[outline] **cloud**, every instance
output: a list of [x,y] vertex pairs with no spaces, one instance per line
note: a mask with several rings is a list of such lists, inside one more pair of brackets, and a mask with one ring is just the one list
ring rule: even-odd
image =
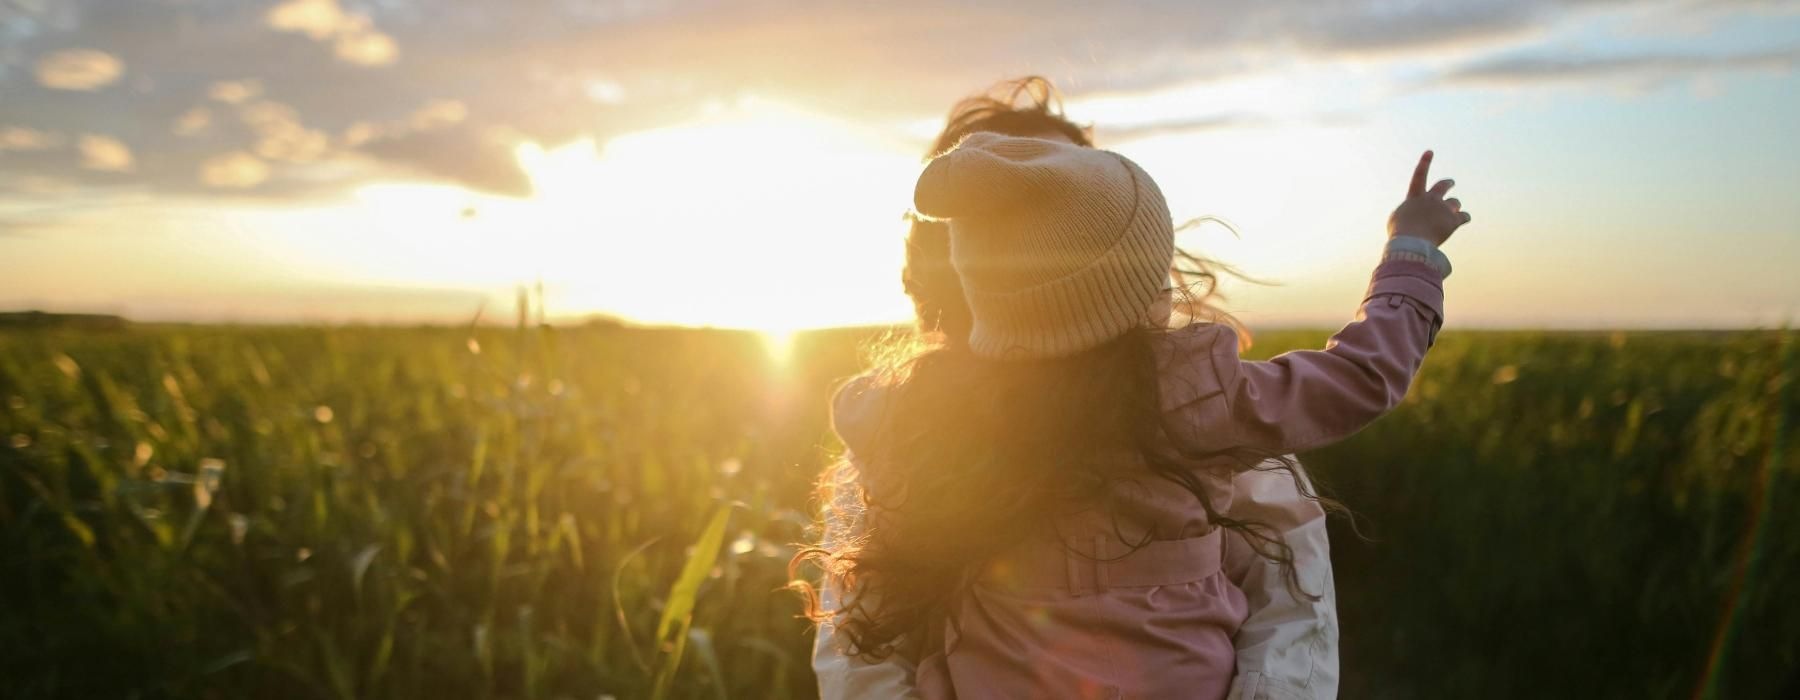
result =
[[232,189],[242,189],[254,187],[267,181],[270,175],[270,166],[255,156],[242,151],[235,151],[207,158],[200,166],[199,181],[209,187]]
[[409,121],[411,128],[418,130],[429,130],[451,126],[462,123],[468,117],[468,107],[462,102],[457,100],[439,99],[430,102],[415,110]]
[[15,126],[0,126],[0,152],[13,151],[40,151],[59,147],[63,141],[62,135],[51,132]]
[[76,144],[81,157],[81,167],[98,172],[121,173],[131,172],[135,166],[133,153],[127,145],[113,137],[95,134],[82,134]]
[[1684,8],[1693,12],[1710,14],[1751,13],[1770,15],[1793,14],[1800,13],[1800,0],[1681,0]]
[[193,136],[205,130],[211,125],[212,119],[211,111],[202,106],[197,106],[185,112],[173,122],[171,129],[172,133],[181,136]]
[[[117,186],[119,173],[84,169],[72,134],[106,134],[129,146],[131,181],[157,193],[224,193],[196,176],[223,154],[242,153],[264,167],[260,177],[232,178],[239,196],[292,197],[335,194],[373,179],[430,178],[490,192],[522,194],[531,188],[513,153],[525,140],[551,147],[586,137],[602,143],[618,135],[695,119],[706,107],[756,95],[876,124],[911,124],[939,117],[950,103],[1001,78],[1042,73],[1076,96],[1147,94],[1200,83],[1217,85],[1259,75],[1276,81],[1350,57],[1374,83],[1409,74],[1436,74],[1447,57],[1522,45],[1600,13],[1639,14],[1686,11],[1680,2],[1627,11],[1611,0],[1470,0],[1448,4],[1386,0],[1305,1],[1135,0],[1096,5],[1084,0],[995,0],[991,2],[821,3],[599,0],[529,2],[380,0],[150,1],[61,0],[30,16],[36,33],[17,45],[101,53],[116,64],[113,77],[83,93],[9,78],[5,70],[30,67],[37,54],[8,58],[12,45],[0,45],[0,124],[71,137],[48,149],[10,150],[0,161],[0,192],[11,191],[6,175],[41,174],[82,186]],[[1307,107],[1234,100],[1223,103],[1176,105],[1156,125],[1121,119],[1122,131],[1099,125],[1110,140],[1171,131],[1255,125],[1234,114],[1251,111],[1284,120],[1305,119]],[[1521,66],[1471,64],[1425,89],[1504,81]],[[1589,68],[1569,81],[1613,81],[1623,68]]]
[[1101,125],[1095,126],[1096,140],[1106,144],[1114,144],[1164,135],[1235,129],[1266,127],[1277,124],[1278,120],[1266,115],[1232,113],[1203,116],[1194,118],[1149,123],[1126,127],[1108,127]]
[[1290,16],[1288,34],[1310,52],[1367,57],[1393,56],[1413,52],[1470,51],[1514,41],[1542,32],[1573,10],[1606,5],[1623,0],[1465,0],[1453,2],[1353,2],[1309,7]]
[[235,105],[243,103],[262,94],[262,85],[260,81],[247,79],[245,80],[225,80],[212,83],[208,88],[208,95],[211,99],[228,104]]
[[349,19],[335,0],[289,0],[267,10],[266,18],[269,26],[279,31],[302,33],[316,41],[323,41],[334,37]]
[[1549,83],[1590,83],[1604,81],[1655,83],[1677,78],[1747,70],[1790,70],[1800,63],[1800,48],[1783,50],[1732,54],[1687,54],[1671,53],[1606,56],[1534,55],[1504,57],[1473,63],[1451,71],[1440,77],[1437,82],[1448,85],[1513,87]]
[[107,52],[90,49],[65,49],[45,55],[36,63],[36,75],[40,84],[51,89],[77,91],[94,91],[107,86],[118,80],[124,69],[123,62]]
[[431,131],[418,131],[373,141],[363,147],[364,152],[409,169],[414,173],[458,182],[476,189],[511,196],[526,196],[532,192],[531,182],[514,157],[512,144],[517,141],[502,130],[482,130],[467,126]]
[[334,44],[334,53],[340,59],[350,63],[367,66],[379,66],[393,63],[399,55],[398,45],[392,37],[368,28],[366,20],[354,25],[360,28],[340,34]]
[[309,163],[318,160],[327,153],[330,143],[329,136],[321,131],[299,127],[295,125],[272,131],[256,143],[255,150],[258,155],[271,160],[293,163]]
[[265,17],[268,26],[278,31],[302,34],[317,42],[331,42],[336,56],[343,61],[364,66],[378,66],[393,63],[398,55],[398,46],[392,37],[376,29],[371,18],[366,14],[346,11],[334,0],[288,0],[267,10]]
[[585,84],[584,90],[587,97],[597,103],[611,105],[619,105],[625,102],[627,93],[623,85],[615,81],[606,79],[592,79]]
[[354,148],[359,147],[373,140],[381,135],[382,129],[379,125],[366,121],[357,121],[344,129],[340,137],[340,142],[347,147]]
[[325,155],[330,145],[330,138],[325,132],[305,126],[301,121],[298,111],[290,105],[270,100],[263,100],[242,106],[238,113],[241,120],[258,137],[253,150],[265,159],[295,163],[306,163],[314,161]]
[[73,184],[61,179],[39,175],[30,175],[14,176],[0,175],[0,191],[14,191],[40,198],[53,198],[64,197],[79,189]]

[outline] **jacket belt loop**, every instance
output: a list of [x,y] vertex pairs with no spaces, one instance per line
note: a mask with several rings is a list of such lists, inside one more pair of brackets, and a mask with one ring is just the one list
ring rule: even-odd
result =
[[1107,590],[1109,584],[1107,572],[1108,562],[1105,551],[1105,547],[1106,535],[1095,535],[1093,539],[1094,545],[1094,558],[1093,562],[1094,578],[1094,589],[1098,592],[1103,592]]

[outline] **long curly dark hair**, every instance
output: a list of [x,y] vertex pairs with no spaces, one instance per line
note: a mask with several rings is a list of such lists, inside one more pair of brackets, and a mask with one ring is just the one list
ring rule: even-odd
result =
[[[1303,597],[1293,565],[1293,552],[1277,532],[1257,523],[1235,520],[1216,510],[1206,475],[1252,468],[1288,470],[1303,494],[1314,497],[1287,458],[1241,450],[1194,452],[1171,441],[1161,406],[1156,342],[1169,328],[1145,326],[1075,356],[1028,361],[984,359],[971,354],[966,343],[973,321],[949,258],[947,225],[915,218],[909,236],[903,281],[916,309],[920,334],[892,340],[882,348],[870,381],[885,397],[877,431],[851,462],[847,456],[826,469],[818,485],[826,509],[822,541],[802,549],[792,561],[794,573],[809,561],[823,569],[828,585],[852,593],[829,610],[821,606],[818,590],[796,574],[792,586],[804,595],[809,619],[836,624],[851,653],[876,661],[930,636],[926,632],[948,623],[956,600],[978,576],[983,563],[1036,535],[1052,531],[1059,515],[1096,507],[1106,508],[1119,532],[1145,530],[1121,522],[1108,501],[1117,484],[1149,475],[1176,484],[1196,497],[1212,524],[1239,532],[1261,556],[1278,562],[1290,588]],[[1021,136],[1061,136],[1079,145],[1092,146],[1088,131],[1063,117],[1056,89],[1040,77],[1009,81],[957,104],[928,156],[947,150],[969,132],[992,131]],[[1171,308],[1190,323],[1228,323],[1247,344],[1249,336],[1231,316],[1215,308],[1217,273],[1236,271],[1177,250]],[[1120,460],[1121,453],[1140,455],[1140,460]]]

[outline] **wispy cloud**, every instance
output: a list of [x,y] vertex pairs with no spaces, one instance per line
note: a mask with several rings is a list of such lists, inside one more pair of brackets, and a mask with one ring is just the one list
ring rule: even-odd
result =
[[1443,84],[1511,87],[1551,83],[1570,84],[1587,84],[1612,81],[1635,82],[1660,82],[1679,78],[1749,70],[1790,70],[1800,63],[1800,47],[1782,50],[1729,54],[1701,54],[1667,53],[1607,56],[1543,55],[1512,56],[1476,62],[1448,72],[1437,80]]
[[256,135],[255,152],[264,159],[294,163],[308,163],[317,160],[327,152],[330,140],[326,133],[303,125],[298,111],[292,106],[272,100],[263,100],[243,105],[238,111],[239,118]]
[[38,60],[35,69],[38,82],[48,88],[73,91],[91,91],[101,89],[117,81],[124,70],[124,65],[118,58],[106,52],[92,49],[66,49],[47,54]]
[[266,181],[270,173],[270,165],[253,155],[242,151],[234,151],[208,158],[200,164],[199,178],[202,183],[210,187],[230,189],[243,189],[257,186]]
[[412,175],[454,180],[479,190],[505,195],[524,196],[532,192],[530,180],[515,159],[513,150],[516,139],[501,129],[463,126],[458,128],[404,132],[373,141],[362,147],[364,152],[407,169]]
[[241,104],[260,95],[262,91],[261,82],[253,79],[223,80],[211,83],[207,89],[207,95],[213,100],[231,105]]
[[347,12],[334,0],[287,0],[269,9],[265,16],[268,25],[275,30],[302,34],[318,42],[330,42],[337,58],[350,63],[367,66],[379,66],[393,63],[399,55],[398,45],[392,37],[376,29],[369,15],[358,12]]
[[463,122],[468,116],[468,107],[461,100],[437,99],[423,105],[413,112],[408,121],[408,125],[413,129],[425,131],[454,126]]
[[1165,135],[1234,129],[1266,127],[1277,124],[1281,121],[1267,115],[1240,113],[1228,113],[1186,119],[1148,123],[1126,127],[1108,127],[1104,125],[1095,125],[1096,136],[1102,143],[1113,144]]
[[[372,178],[431,178],[490,192],[524,194],[531,188],[513,153],[522,140],[554,145],[585,137],[598,140],[695,116],[706,106],[753,94],[826,108],[846,118],[906,124],[939,114],[953,100],[996,79],[1038,72],[1079,94],[1145,93],[1190,83],[1282,74],[1296,65],[1352,62],[1443,76],[1426,87],[1647,79],[1658,74],[1789,66],[1793,56],[1582,58],[1546,54],[1481,60],[1442,74],[1441,64],[1497,50],[1520,50],[1573,18],[1624,10],[1614,0],[1474,0],[1451,3],[1147,0],[1096,5],[1076,0],[1002,0],[973,6],[950,0],[880,3],[533,2],[446,0],[438,3],[283,0],[267,3],[66,0],[47,4],[0,4],[32,33],[0,50],[0,124],[40,134],[107,134],[129,157],[129,178],[161,192],[230,192],[271,197],[336,192]],[[117,184],[119,169],[97,169],[86,150],[14,135],[0,170],[98,186]],[[1159,125],[1135,121],[1108,132],[1113,140],[1163,131],[1255,125],[1264,105],[1238,104],[1167,115]],[[1748,13],[1791,4],[1752,2]],[[1692,12],[1690,4],[1674,2],[1666,12]]]
[[80,154],[82,167],[89,170],[111,173],[125,173],[133,170],[135,161],[132,150],[124,143],[110,136],[94,134],[82,134],[76,144]]
[[11,151],[40,151],[58,147],[63,141],[62,135],[56,133],[15,126],[0,126],[0,152]]
[[205,130],[212,124],[212,111],[205,106],[196,106],[185,112],[172,123],[171,132],[178,136],[190,136],[195,135]]

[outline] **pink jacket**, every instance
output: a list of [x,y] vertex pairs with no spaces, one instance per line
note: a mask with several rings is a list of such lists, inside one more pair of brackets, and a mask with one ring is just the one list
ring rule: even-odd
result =
[[[1232,639],[1237,663],[1228,700],[1328,700],[1338,695],[1338,622],[1325,513],[1317,501],[1305,498],[1285,472],[1249,470],[1234,478],[1234,500],[1230,518],[1261,523],[1280,534],[1293,552],[1295,569],[1303,590],[1318,596],[1312,599],[1297,597],[1288,587],[1277,563],[1257,557],[1237,532],[1227,532],[1225,571],[1230,581],[1244,593],[1249,613]],[[843,653],[832,622],[820,625],[813,646],[812,662],[821,700],[917,700],[922,697],[915,678],[917,661],[895,655],[874,663]],[[823,608],[834,609],[847,593],[827,581],[820,587]],[[850,526],[850,531],[828,533],[827,542],[858,533],[854,523],[839,523]],[[851,501],[835,507],[855,509]]]
[[[1068,539],[1027,543],[997,562],[962,601],[958,629],[947,632],[940,651],[918,661],[915,679],[920,697],[1194,697],[1224,698],[1235,674],[1234,638],[1250,611],[1248,599],[1236,583],[1248,561],[1240,542],[1224,537],[1184,489],[1149,476],[1114,493],[1115,508],[1126,517],[1128,538],[1152,538],[1150,546],[1128,555],[1104,513],[1079,514],[1057,527]],[[1171,438],[1187,448],[1208,451],[1245,447],[1271,456],[1321,447],[1350,436],[1400,402],[1442,323],[1442,267],[1390,254],[1376,269],[1356,320],[1334,335],[1324,350],[1291,352],[1261,363],[1239,359],[1234,331],[1222,325],[1196,325],[1169,333],[1157,352],[1163,363],[1163,408],[1171,417]],[[878,420],[883,392],[853,382],[834,402],[834,425],[853,452]],[[1235,472],[1217,467],[1203,473],[1217,513],[1233,511]]]

